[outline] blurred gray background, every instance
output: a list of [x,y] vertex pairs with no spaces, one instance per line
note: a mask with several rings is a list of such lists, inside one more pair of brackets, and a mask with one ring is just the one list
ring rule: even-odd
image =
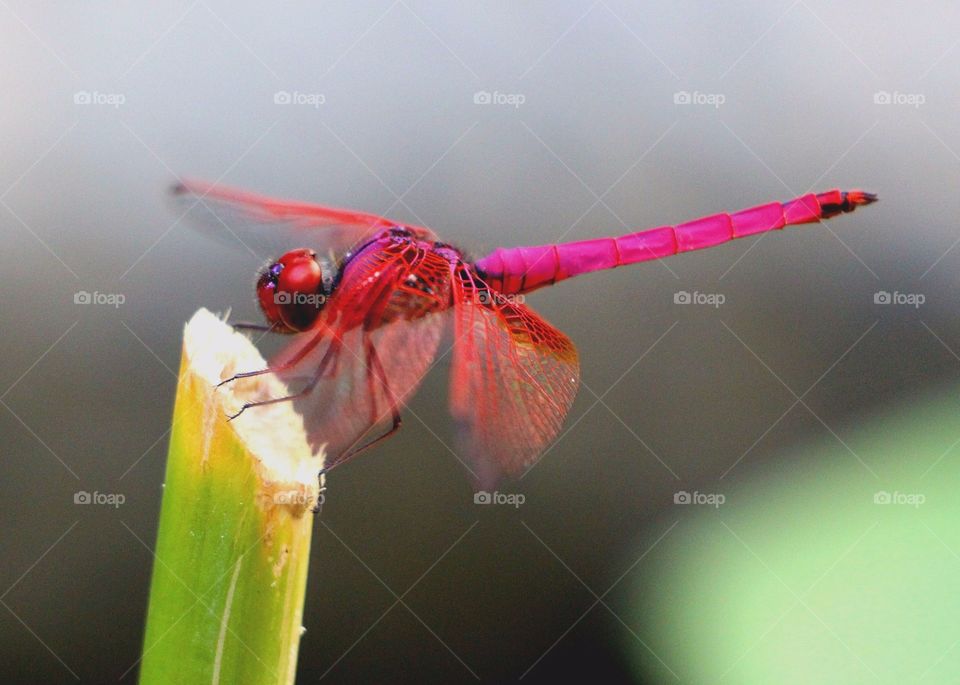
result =
[[[301,682],[387,679],[405,682],[543,681],[579,673],[644,683],[624,655],[650,629],[624,608],[658,539],[681,530],[686,511],[672,504],[677,490],[715,492],[776,463],[783,450],[811,437],[842,437],[861,417],[958,380],[960,333],[955,285],[960,137],[958,99],[960,6],[946,2],[699,2],[475,3],[464,7],[415,0],[263,4],[203,0],[136,6],[123,3],[37,3],[0,1],[0,132],[0,220],[4,354],[0,363],[0,517],[0,633],[3,682],[135,682],[183,323],[201,305],[254,321],[253,273],[268,256],[212,242],[177,221],[165,192],[178,175],[214,180],[271,194],[378,212],[430,227],[478,257],[497,246],[583,239],[665,224],[838,186],[877,190],[883,202],[836,220],[665,261],[584,277],[535,294],[527,302],[570,336],[581,350],[583,387],[560,440],[523,480],[500,486],[527,498],[521,509],[476,505],[462,468],[443,444],[454,444],[446,407],[446,364],[429,375],[399,436],[335,472],[316,532],[300,664]],[[124,494],[121,508],[74,505],[78,490]],[[721,307],[674,304],[679,291],[724,295]],[[874,304],[879,291],[924,295],[921,307]],[[122,306],[74,303],[79,291],[123,295]]]

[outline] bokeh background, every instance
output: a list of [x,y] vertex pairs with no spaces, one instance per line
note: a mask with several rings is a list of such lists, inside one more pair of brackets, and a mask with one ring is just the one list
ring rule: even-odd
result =
[[[527,302],[572,337],[582,352],[583,387],[561,437],[529,475],[500,489],[525,496],[522,507],[479,506],[454,455],[443,363],[427,378],[398,437],[335,472],[316,531],[300,664],[300,682],[546,682],[587,675],[608,682],[948,682],[960,667],[955,590],[960,563],[956,508],[960,326],[956,284],[960,163],[960,6],[946,2],[741,2],[430,3],[417,0],[264,4],[201,0],[144,5],[0,1],[0,223],[4,354],[0,360],[0,635],[3,682],[135,682],[183,323],[201,306],[254,320],[253,273],[268,256],[193,233],[164,193],[177,176],[200,177],[277,195],[367,210],[427,226],[478,256],[499,245],[535,244],[627,232],[838,186],[877,190],[883,202],[830,222],[560,284]],[[73,503],[80,490],[123,495],[118,508]],[[719,307],[674,302],[679,292],[723,296]],[[121,305],[75,303],[79,291],[123,298]]]

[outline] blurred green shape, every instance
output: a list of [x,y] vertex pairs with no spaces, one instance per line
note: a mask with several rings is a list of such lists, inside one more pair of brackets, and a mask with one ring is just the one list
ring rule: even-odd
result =
[[643,560],[631,597],[631,609],[646,645],[628,642],[638,672],[658,683],[960,683],[960,504],[957,471],[960,466],[960,403],[953,394],[943,394],[836,430],[839,437],[829,435],[761,467],[743,462],[713,489],[727,498],[723,505],[674,504],[667,523],[680,522]]

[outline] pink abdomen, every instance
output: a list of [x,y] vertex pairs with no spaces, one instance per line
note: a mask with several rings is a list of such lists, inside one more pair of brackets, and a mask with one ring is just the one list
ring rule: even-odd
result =
[[508,294],[527,292],[577,275],[710,247],[738,238],[797,224],[816,222],[875,200],[875,196],[857,191],[845,192],[834,190],[816,195],[809,194],[784,203],[776,202],[755,207],[731,214],[717,214],[675,226],[667,226],[621,236],[533,247],[500,248],[474,263],[490,286]]

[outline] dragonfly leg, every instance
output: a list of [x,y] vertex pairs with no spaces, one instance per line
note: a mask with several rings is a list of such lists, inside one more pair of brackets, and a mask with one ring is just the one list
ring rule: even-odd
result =
[[[401,428],[403,422],[396,399],[388,385],[383,368],[380,362],[375,349],[371,341],[368,338],[365,344],[367,363],[371,373],[368,377],[368,382],[372,384],[374,375],[385,390],[385,394],[390,403],[390,410],[392,421],[391,427],[384,433],[370,441],[358,447],[356,445],[366,434],[362,435],[346,451],[335,459],[330,465],[323,468],[318,475],[322,476],[326,473],[393,435]],[[376,408],[374,407],[373,426],[384,418],[376,414]],[[371,391],[371,398],[377,395]]]
[[314,383],[312,379],[301,391],[280,397],[244,403],[236,413],[228,416],[228,422],[237,418],[245,411],[250,408],[269,405],[294,400],[307,395],[312,391]]
[[220,382],[216,388],[239,379],[253,377],[269,373],[274,373],[288,370],[293,367],[305,358],[320,342],[323,338],[323,332],[317,332],[311,340],[306,344],[292,357],[281,364],[271,368],[260,369],[255,371],[237,373],[230,377]]
[[261,332],[271,332],[277,327],[274,325],[266,325],[249,322],[238,321],[228,324],[235,329],[246,330],[251,330]]
[[374,439],[359,447],[353,448],[348,451],[332,465],[327,470],[343,463],[356,456],[391,436],[401,428],[403,422],[399,410],[394,407],[391,412],[392,416],[392,425],[386,432]]
[[[244,403],[235,414],[227,417],[231,421],[239,417],[246,409],[295,400],[310,394],[317,385],[330,361],[334,357],[334,353],[340,349],[338,345],[332,344],[325,354],[317,368],[317,370],[304,387],[296,393],[280,397]],[[279,370],[288,365],[294,365],[288,363],[281,367],[242,374],[238,374],[235,378],[240,377],[246,377]]]
[[[322,506],[324,502],[325,496],[326,486],[321,484],[318,491],[318,495],[317,500],[313,507],[311,508],[311,512],[316,515],[322,511]],[[324,471],[322,469],[318,476],[318,480],[323,475]]]
[[284,365],[272,368],[261,369],[254,371],[237,373],[217,384],[217,388],[221,387],[221,386],[239,379],[253,377],[269,373],[274,373],[278,371],[286,370],[291,365]]

